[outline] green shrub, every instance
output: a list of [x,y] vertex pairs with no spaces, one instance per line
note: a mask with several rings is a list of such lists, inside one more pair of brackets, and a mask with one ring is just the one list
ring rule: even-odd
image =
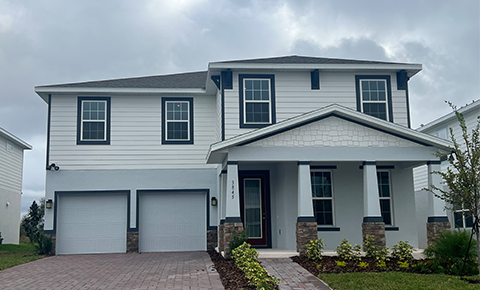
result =
[[229,244],[230,251],[238,247],[248,240],[247,229],[247,227],[245,227],[240,235],[240,237],[234,230],[233,233],[232,240]]
[[39,255],[47,255],[51,254],[52,250],[53,243],[51,238],[42,233],[39,233],[37,240],[38,243],[36,244],[35,245],[36,250]]
[[307,258],[310,260],[314,261],[318,261],[322,259],[322,253],[325,246],[322,239],[317,239],[315,240],[311,240],[307,245],[306,254],[307,252]]
[[236,265],[244,272],[246,277],[250,284],[258,289],[270,290],[274,290],[281,281],[278,279],[269,275],[267,271],[259,264],[257,260],[258,254],[256,250],[252,248],[248,243],[244,242],[244,243],[232,250],[232,257],[234,260]]
[[370,265],[366,262],[360,262],[359,265],[359,267],[364,268],[366,268]]
[[[432,259],[432,266],[435,271],[444,272],[448,274],[461,275],[462,268],[467,250],[470,237],[469,233],[463,230],[458,229],[454,231],[444,231],[439,233],[439,237],[435,240],[434,244],[425,249],[424,253],[427,258]],[[477,257],[476,248],[476,242],[473,238],[466,260],[464,274],[473,275],[478,273],[476,258]]]
[[378,248],[375,244],[373,235],[370,236],[367,236],[364,247],[366,252],[365,257],[369,258],[373,258],[378,262],[385,261],[389,261],[388,254],[389,247],[385,247],[385,249],[378,249]]
[[344,261],[335,261],[337,265],[337,267],[343,268],[346,267],[347,263]]
[[398,259],[399,261],[406,262],[412,261],[414,259],[412,254],[414,247],[408,244],[408,241],[399,241],[396,245],[392,246],[392,257]]
[[360,261],[360,256],[361,246],[356,244],[357,245],[353,246],[349,243],[348,239],[343,239],[340,244],[340,245],[336,247],[336,251],[339,257],[344,260],[351,261]]

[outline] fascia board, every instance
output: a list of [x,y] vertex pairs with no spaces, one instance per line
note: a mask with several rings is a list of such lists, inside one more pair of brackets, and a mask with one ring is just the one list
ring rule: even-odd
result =
[[360,113],[336,104],[298,116],[273,125],[240,135],[224,141],[211,144],[208,156],[209,156],[211,152],[228,148],[268,134],[288,128],[311,120],[322,116],[334,113],[339,115],[370,126],[375,128],[394,133],[401,136],[438,147],[442,149],[446,149],[452,145],[451,141],[446,140],[410,129],[397,124],[381,120],[377,118]]
[[[456,119],[456,117],[455,112],[451,112],[447,114],[431,122],[430,122],[423,126],[416,129],[417,131],[422,132],[426,131],[440,124],[451,120],[452,119]],[[462,113],[460,114],[465,114],[475,109],[480,110],[480,99],[475,101],[475,103],[472,103],[457,110],[457,112]]]
[[14,142],[18,145],[19,145],[24,149],[31,150],[33,147],[29,144],[17,137],[10,133],[4,129],[0,127],[0,134],[5,136],[8,139]]

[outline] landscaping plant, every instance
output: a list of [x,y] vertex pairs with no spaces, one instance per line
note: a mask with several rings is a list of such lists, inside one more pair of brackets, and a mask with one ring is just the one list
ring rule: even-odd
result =
[[389,261],[388,254],[389,247],[385,247],[385,249],[378,249],[378,248],[375,244],[373,235],[371,235],[366,238],[364,247],[365,251],[366,252],[365,257],[369,258],[373,258],[377,261],[375,262]]
[[[467,254],[467,251],[470,235],[467,231],[458,229],[453,231],[444,231],[439,233],[439,236],[432,245],[425,249],[424,254],[427,258],[432,259],[433,267],[436,271],[443,270],[446,274],[462,275],[462,268],[464,267],[464,274],[469,275],[473,275],[478,273],[476,258],[478,257],[475,249],[476,243],[474,239],[473,242]],[[464,265],[464,260],[465,262],[465,268]]]
[[340,244],[340,245],[336,247],[336,251],[339,257],[344,260],[348,261],[352,261],[356,262],[360,261],[361,257],[360,259],[361,246],[356,244],[353,246],[349,243],[348,239],[343,239]]
[[323,239],[315,239],[317,240],[312,240],[307,244],[307,248],[306,251],[308,259],[314,261],[318,261],[322,259],[322,253],[325,246],[324,242],[323,244]]
[[409,262],[413,260],[414,258],[412,254],[414,247],[410,245],[409,245],[407,241],[399,241],[397,244],[392,246],[392,250],[391,254],[393,258],[397,259],[402,262]]
[[233,230],[232,240],[229,244],[230,252],[244,243],[248,240],[247,229],[247,227],[245,227],[241,233],[240,236],[234,231]]
[[280,280],[268,274],[268,272],[261,266],[257,260],[258,254],[255,249],[251,248],[250,244],[245,242],[239,246],[232,250],[232,256],[238,268],[239,268],[244,272],[246,277],[250,284],[258,289],[266,290],[270,290],[277,289],[277,285],[282,282]]

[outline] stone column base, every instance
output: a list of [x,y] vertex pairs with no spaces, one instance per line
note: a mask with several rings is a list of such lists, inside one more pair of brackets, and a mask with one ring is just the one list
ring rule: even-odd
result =
[[362,230],[363,246],[365,246],[365,242],[367,237],[369,236],[373,236],[374,237],[375,245],[376,245],[378,249],[384,249],[386,246],[385,226],[385,222],[363,222],[362,225]]
[[207,250],[214,250],[217,245],[217,230],[207,230]]
[[220,224],[218,228],[218,232],[219,246],[219,252],[222,253],[220,252],[224,251],[224,224]]
[[138,253],[139,251],[139,233],[137,232],[127,232],[127,253]]
[[56,254],[56,234],[45,234],[45,236],[50,237],[52,241],[52,247],[51,254],[54,255]]
[[226,259],[231,257],[230,252],[230,248],[229,244],[233,239],[233,235],[234,231],[238,236],[240,236],[244,228],[242,223],[226,223],[223,225],[224,233],[224,251]]
[[429,246],[435,243],[435,241],[439,236],[439,232],[440,232],[452,229],[451,228],[450,222],[427,222],[427,245]]
[[309,241],[313,240],[318,239],[317,228],[317,223],[315,222],[297,222],[296,225],[296,247],[298,253],[299,251],[300,255],[302,255],[306,254],[306,246]]

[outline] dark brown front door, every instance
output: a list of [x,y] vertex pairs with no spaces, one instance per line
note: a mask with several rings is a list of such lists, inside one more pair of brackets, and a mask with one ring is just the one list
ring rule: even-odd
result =
[[244,225],[247,229],[248,238],[247,242],[253,246],[266,247],[270,247],[271,245],[269,234],[270,234],[269,213],[269,175],[268,171],[239,171],[240,183],[240,193],[241,217]]

